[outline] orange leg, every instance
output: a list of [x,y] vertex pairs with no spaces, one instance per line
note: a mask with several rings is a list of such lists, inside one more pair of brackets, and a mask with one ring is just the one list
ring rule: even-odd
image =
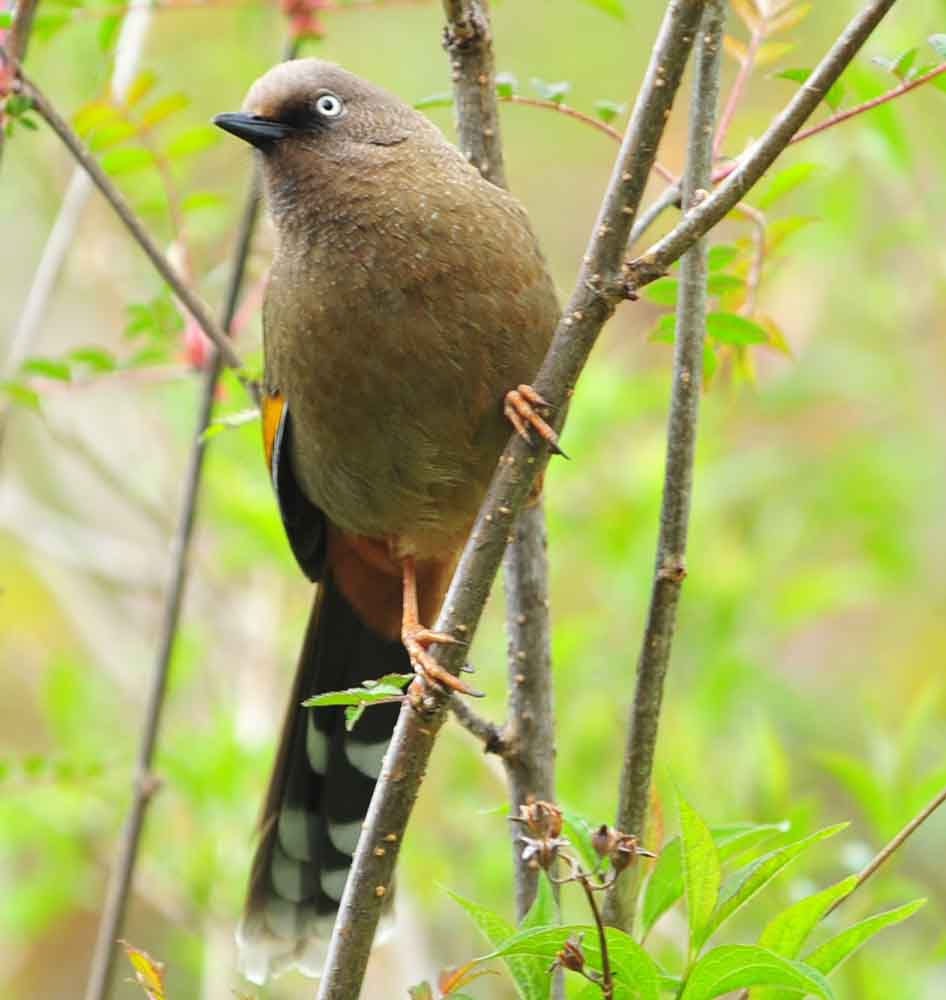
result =
[[435,683],[461,693],[478,697],[482,695],[438,664],[427,650],[432,644],[464,644],[450,634],[435,632],[421,625],[419,619],[415,557],[409,556],[402,559],[403,607],[401,637],[415,671],[425,681]]
[[527,442],[531,442],[529,428],[534,428],[553,453],[567,457],[559,446],[557,433],[536,411],[535,407],[546,407],[550,405],[530,385],[522,384],[507,393],[505,398],[504,413],[519,435]]

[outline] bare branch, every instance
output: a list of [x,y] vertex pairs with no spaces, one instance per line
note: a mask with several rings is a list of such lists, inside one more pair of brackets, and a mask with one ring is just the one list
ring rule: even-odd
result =
[[[99,928],[85,1000],[106,1000],[111,982],[116,941],[121,932],[138,857],[141,835],[148,806],[159,782],[151,770],[166,691],[168,674],[178,629],[189,565],[188,560],[207,445],[205,433],[211,419],[221,368],[220,354],[215,353],[211,366],[205,375],[185,482],[181,509],[171,548],[171,576],[166,595],[160,637],[145,714],[145,726],[140,745],[133,788],[133,801],[123,834],[118,861],[112,876]],[[258,212],[259,182],[255,174],[242,216],[223,310],[222,327],[229,331],[235,314]]]
[[503,756],[506,751],[503,729],[491,721],[479,715],[461,695],[453,694],[450,699],[450,710],[458,724],[483,744],[484,753]]
[[[548,589],[547,535],[543,508],[540,503],[523,511],[515,523],[513,539],[506,550],[504,566],[508,647],[508,680],[509,718],[503,733],[503,760],[509,784],[510,816],[518,815],[520,806],[532,800],[555,801],[555,739]],[[524,918],[535,897],[539,873],[523,859],[517,831],[512,830],[512,844],[518,919]]]
[[[602,326],[620,300],[621,257],[693,42],[704,0],[671,0],[584,260],[581,275],[536,382],[537,391],[560,407],[564,405]],[[320,1000],[347,1000],[358,995],[383,900],[389,889],[403,834],[444,715],[444,702],[432,694],[424,712],[408,706],[402,709],[362,833],[340,907],[318,994]],[[547,457],[513,434],[500,462],[455,575],[435,628],[472,639],[503,553],[512,520],[524,504]],[[463,663],[462,646],[438,650],[438,661],[457,674]],[[450,5],[460,11],[458,0]]]
[[[871,878],[902,846],[916,830],[946,802],[946,788],[944,788],[908,823],[898,832],[858,874],[854,889],[858,888]],[[833,912],[850,894],[835,901],[827,913]]]
[[713,194],[688,212],[683,220],[666,236],[655,244],[645,254],[627,264],[627,283],[632,291],[659,277],[701,236],[723,219],[761,177],[812,113],[876,27],[898,0],[871,0],[852,21],[783,111],[765,133],[736,165]]
[[222,362],[227,366],[236,370],[237,376],[251,394],[256,398],[256,387],[241,373],[242,363],[221,326],[214,320],[207,305],[194,291],[187,287],[148,233],[123,196],[112,183],[93,156],[87,151],[79,138],[46,97],[21,71],[19,75],[19,91],[30,99],[35,109],[59,137],[79,164],[85,170],[108,201],[131,235],[186,309],[190,313],[219,351]]
[[460,149],[471,163],[477,167],[486,179],[501,187],[507,187],[503,157],[499,117],[496,103],[494,58],[491,41],[488,0],[442,0],[447,23],[444,32],[444,46],[449,56],[454,86],[454,99],[460,127]]
[[[619,788],[617,828],[641,837],[644,828],[665,676],[668,667],[680,590],[686,574],[686,545],[693,478],[693,465],[702,377],[707,301],[707,239],[696,241],[684,256],[681,268],[665,473],[656,566],[647,625],[638,662],[637,684],[629,726],[628,742]],[[698,205],[712,182],[713,135],[719,99],[721,58],[726,9],[724,0],[710,0],[701,22],[689,123],[687,168],[683,180],[684,206]],[[627,928],[633,919],[629,896],[637,881],[630,877],[615,885],[607,895],[605,911],[609,922]]]

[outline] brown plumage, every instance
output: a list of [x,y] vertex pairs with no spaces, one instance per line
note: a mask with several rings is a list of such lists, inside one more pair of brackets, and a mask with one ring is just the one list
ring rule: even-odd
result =
[[[333,65],[309,58],[277,66],[253,85],[240,114],[218,116],[217,124],[256,145],[262,153],[266,191],[278,238],[264,309],[264,427],[268,456],[290,542],[306,574],[322,581],[323,594],[310,625],[264,815],[244,929],[256,974],[310,953],[304,939],[337,902],[353,843],[335,829],[363,816],[371,790],[351,777],[377,775],[358,744],[381,751],[397,713],[374,708],[346,735],[337,712],[298,710],[301,698],[412,664],[431,680],[443,680],[425,650],[436,637],[421,626],[435,620],[443,594],[511,427],[503,415],[506,393],[532,378],[543,357],[559,314],[553,288],[524,210],[510,194],[486,182],[424,117],[393,96]],[[415,579],[419,613],[412,612]]]

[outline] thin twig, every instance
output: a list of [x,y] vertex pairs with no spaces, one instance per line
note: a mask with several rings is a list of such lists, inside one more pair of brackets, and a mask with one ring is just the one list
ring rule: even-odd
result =
[[718,157],[733,119],[745,92],[746,86],[753,70],[758,52],[768,33],[768,17],[763,12],[758,23],[753,27],[745,58],[741,60],[740,67],[720,117],[713,148],[713,159]]
[[592,887],[589,882],[587,874],[581,871],[576,880],[581,884],[594,918],[598,933],[602,967],[602,976],[600,984],[602,995],[608,1000],[612,1000],[614,993],[614,982],[608,949],[606,928]]
[[561,102],[535,98],[512,94],[512,95],[499,95],[499,101],[555,111],[576,120],[601,132],[619,142],[623,139],[622,133],[605,122]]
[[[832,913],[853,894],[853,892],[875,874],[878,869],[890,859],[909,838],[946,800],[946,788],[944,788],[904,827],[889,841],[857,876],[856,882],[847,894],[835,900],[825,912],[823,919]],[[739,994],[737,1000],[749,1000],[750,992],[747,988]]]
[[[603,325],[620,300],[621,258],[698,26],[704,0],[671,0],[589,244],[578,283],[535,384],[540,394],[562,408]],[[411,707],[402,709],[362,833],[342,899],[318,994],[320,1000],[349,1000],[358,995],[383,902],[388,893],[404,831],[444,715],[443,701],[432,694],[424,712]],[[548,454],[529,445],[514,433],[500,461],[435,628],[472,639],[506,544],[510,521],[523,506]],[[462,647],[439,648],[438,662],[457,673],[464,661]]]
[[[860,887],[872,877],[899,849],[920,826],[946,801],[946,788],[944,788],[909,822],[895,835],[857,875],[857,880],[851,892]],[[850,894],[835,901],[827,911],[826,915],[831,913],[851,895]]]
[[871,0],[852,20],[826,55],[765,133],[735,166],[720,186],[703,202],[690,210],[677,226],[643,255],[628,263],[626,275],[629,291],[634,290],[659,277],[700,237],[721,221],[759,179],[792,139],[897,0]]
[[[189,564],[188,560],[207,445],[205,433],[211,419],[221,368],[221,355],[216,351],[203,383],[198,415],[186,476],[181,509],[171,548],[171,577],[166,596],[160,637],[145,715],[145,726],[139,750],[131,810],[123,833],[118,863],[112,877],[99,929],[85,1000],[103,1000],[108,994],[113,971],[114,945],[121,932],[132,884],[146,811],[158,782],[151,770],[167,685],[167,679],[178,628]],[[242,217],[223,309],[222,328],[229,331],[235,315],[258,212],[259,179],[254,175]]]
[[[833,115],[824,121],[796,133],[789,142],[790,146],[797,144],[877,107],[892,101],[946,73],[946,61],[926,73],[856,106]],[[648,229],[658,215],[672,205],[679,205],[680,195],[679,185],[667,191],[643,214],[631,235],[631,246]],[[715,171],[713,177],[714,186],[727,178],[740,166],[741,161],[738,160]]]
[[478,714],[463,697],[453,694],[450,700],[450,710],[458,724],[483,744],[483,752],[489,754],[496,754],[502,756],[506,750],[502,727]]
[[752,223],[754,250],[746,285],[746,298],[740,311],[741,315],[752,316],[755,312],[764,268],[767,232],[766,227],[767,223],[764,213],[745,202],[739,202],[735,209]]
[[20,70],[18,90],[29,98],[36,111],[54,131],[106,198],[133,238],[143,250],[158,272],[217,348],[223,364],[236,370],[238,378],[255,398],[257,389],[242,372],[242,363],[224,331],[212,316],[208,306],[193,290],[187,287],[148,233],[123,196],[112,183],[93,156],[88,152],[79,138],[37,86]]
[[[705,236],[693,244],[683,258],[681,267],[665,472],[656,563],[649,613],[638,663],[636,690],[631,712],[626,753],[619,786],[617,829],[639,836],[643,835],[664,685],[669,660],[681,587],[686,575],[686,546],[693,481],[693,467],[701,388],[707,305],[707,240]],[[683,182],[685,206],[697,204],[711,183],[713,136],[719,98],[722,45],[726,8],[724,0],[709,0],[700,27],[690,111],[687,164]],[[608,922],[628,929],[634,917],[628,892],[616,888],[606,898],[605,911]],[[637,879],[627,878],[624,886],[632,891]]]

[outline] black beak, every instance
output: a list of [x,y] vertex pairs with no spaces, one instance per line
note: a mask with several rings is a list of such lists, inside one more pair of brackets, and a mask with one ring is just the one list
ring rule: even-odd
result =
[[222,129],[242,139],[258,148],[263,148],[274,142],[287,136],[293,131],[292,127],[282,122],[244,113],[223,113],[214,117],[213,123]]

